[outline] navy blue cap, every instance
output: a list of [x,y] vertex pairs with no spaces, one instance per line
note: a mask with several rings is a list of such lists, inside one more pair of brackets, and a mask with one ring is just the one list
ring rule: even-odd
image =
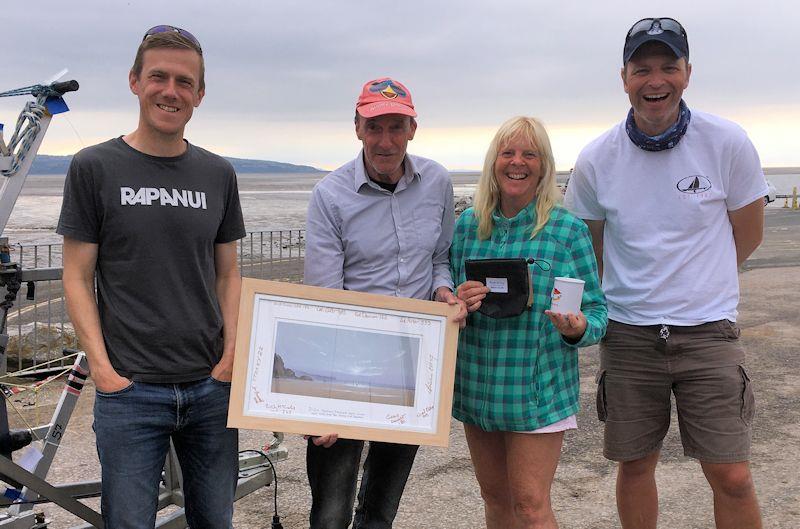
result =
[[668,46],[677,58],[685,57],[688,62],[689,50],[686,32],[680,23],[673,19],[666,18],[648,18],[640,20],[631,27],[626,37],[623,54],[623,64],[627,63],[633,55],[643,44],[653,41],[661,42]]

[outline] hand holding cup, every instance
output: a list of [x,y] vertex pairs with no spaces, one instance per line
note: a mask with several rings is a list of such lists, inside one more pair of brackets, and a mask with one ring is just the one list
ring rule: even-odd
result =
[[551,310],[546,310],[545,313],[556,328],[562,335],[571,340],[577,341],[581,339],[587,327],[587,320],[581,311],[578,311],[577,315],[571,312],[564,314],[554,312]]
[[587,321],[580,309],[585,281],[579,279],[564,277],[556,277],[551,296],[551,309],[544,312],[562,335],[572,340],[580,340],[586,329]]

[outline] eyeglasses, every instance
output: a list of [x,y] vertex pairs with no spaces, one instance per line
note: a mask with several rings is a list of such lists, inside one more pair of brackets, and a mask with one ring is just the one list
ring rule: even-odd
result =
[[199,51],[202,52],[202,48],[197,38],[187,31],[183,29],[169,25],[158,25],[149,29],[145,34],[142,40],[143,41],[152,36],[164,33],[175,32],[187,39],[198,48]]
[[626,41],[638,34],[644,32],[651,34],[658,34],[664,31],[669,31],[687,39],[686,31],[680,23],[673,18],[664,18],[646,18],[637,22],[632,26],[627,35]]

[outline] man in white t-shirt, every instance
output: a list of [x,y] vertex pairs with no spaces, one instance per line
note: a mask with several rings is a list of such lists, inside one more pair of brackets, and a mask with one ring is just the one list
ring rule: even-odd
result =
[[762,528],[759,508],[749,468],[751,426],[755,402],[736,325],[739,290],[737,268],[759,246],[763,235],[763,198],[767,190],[757,153],[743,130],[734,123],[688,108],[681,98],[691,75],[686,30],[675,20],[647,18],[635,23],[626,36],[621,77],[632,106],[628,118],[589,144],[579,156],[567,190],[566,206],[589,225],[608,302],[609,327],[601,346],[601,367],[598,377],[598,415],[605,423],[604,456],[619,463],[617,502],[622,528],[656,528],[658,507],[655,472],[663,439],[670,425],[671,394],[675,396],[684,454],[699,460],[713,492],[716,528]]

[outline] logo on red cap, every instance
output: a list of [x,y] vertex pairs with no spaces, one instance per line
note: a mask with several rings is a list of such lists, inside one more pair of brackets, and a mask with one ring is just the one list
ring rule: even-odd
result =
[[398,97],[406,97],[406,92],[400,87],[394,83],[391,79],[389,79],[379,82],[373,83],[371,87],[369,88],[370,92],[377,92],[387,99],[394,99]]
[[416,117],[410,91],[399,82],[387,77],[383,77],[368,82],[364,84],[356,105],[357,112],[363,117],[370,118],[388,114],[398,114]]

